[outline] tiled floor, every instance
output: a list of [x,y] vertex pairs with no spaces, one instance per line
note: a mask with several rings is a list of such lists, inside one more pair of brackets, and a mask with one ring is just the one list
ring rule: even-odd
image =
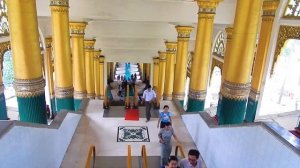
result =
[[[122,118],[103,118],[102,101],[96,100],[91,100],[88,106],[85,114],[83,115],[81,120],[69,147],[62,164],[61,168],[83,168],[87,156],[88,150],[90,145],[94,144],[96,148],[96,156],[127,156],[127,146],[130,144],[132,148],[132,156],[140,156],[141,150],[142,145],[146,144],[147,152],[148,156],[160,156],[160,145],[158,139],[158,130],[157,125],[158,119],[151,119],[150,122],[145,122],[146,118],[142,118],[138,121],[127,121]],[[150,142],[117,142],[117,132],[118,126],[147,126],[149,131]],[[183,122],[177,112],[171,101],[163,101],[162,105],[166,104],[170,106],[170,110],[173,114],[172,121],[173,119],[173,126],[175,133],[182,144],[185,150],[186,155],[190,148],[195,148],[195,145],[190,136]],[[172,145],[175,146],[175,141]],[[174,153],[174,147],[173,150]]]

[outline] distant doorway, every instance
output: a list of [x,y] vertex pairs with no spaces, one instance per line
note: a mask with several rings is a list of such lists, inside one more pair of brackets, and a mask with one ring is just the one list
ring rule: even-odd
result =
[[221,73],[221,69],[217,66],[215,66],[212,72],[211,78],[210,80],[210,84],[207,90],[207,96],[205,106],[205,108],[213,107],[217,107],[219,96],[220,89],[221,85],[221,77],[222,77]]

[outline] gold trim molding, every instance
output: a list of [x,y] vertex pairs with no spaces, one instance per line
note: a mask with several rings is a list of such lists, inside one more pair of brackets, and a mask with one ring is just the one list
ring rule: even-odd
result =
[[87,24],[87,22],[71,22],[69,23],[70,31],[71,36],[78,36],[83,37],[85,33],[85,29]]
[[55,97],[58,98],[73,98],[74,91],[73,87],[64,88],[60,87],[55,87]]
[[95,39],[89,40],[85,39],[84,42],[84,49],[90,51],[94,52],[94,47],[96,40]]
[[174,93],[173,91],[172,95],[173,99],[184,100],[185,93]]
[[43,94],[45,94],[45,81],[42,76],[41,78],[31,79],[14,79],[14,87],[16,94],[17,97],[20,97],[27,98],[39,96]]
[[258,101],[260,96],[260,92],[255,91],[252,87],[250,90],[249,97],[250,98],[253,100]]
[[50,2],[50,6],[56,6],[69,7],[69,0],[51,0]]
[[187,96],[191,99],[201,100],[205,100],[206,98],[206,94],[207,94],[206,90],[200,90],[202,91],[195,90],[190,88],[189,91],[189,95]]
[[296,39],[300,40],[300,26],[293,26],[281,25],[279,30],[278,35],[276,46],[275,53],[273,61],[271,75],[272,75],[274,71],[274,67],[277,62],[279,56],[282,48],[287,40],[290,39]]
[[95,94],[93,93],[87,93],[87,98],[91,99],[95,99]]
[[172,94],[163,94],[163,100],[172,100]]
[[243,84],[237,83],[233,83],[228,81],[224,81],[222,85],[221,90],[222,97],[225,97],[229,99],[238,100],[247,100],[249,95],[250,89],[250,83]]
[[87,92],[85,91],[74,91],[74,99],[82,99],[87,97]]
[[177,42],[171,42],[165,41],[166,51],[167,53],[176,54],[177,48]]
[[188,41],[190,37],[191,31],[192,33],[193,27],[191,26],[177,26],[175,27],[178,33],[178,40]]

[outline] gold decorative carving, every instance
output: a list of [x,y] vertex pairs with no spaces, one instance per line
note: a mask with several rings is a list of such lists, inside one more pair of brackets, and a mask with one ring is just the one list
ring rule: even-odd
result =
[[55,87],[55,94],[56,98],[73,98],[74,91],[73,87],[69,87],[65,88],[61,87]]
[[166,52],[162,52],[160,51],[158,52],[159,56],[159,61],[162,62],[166,62]]
[[4,86],[2,82],[0,84],[0,95],[4,94]]
[[49,6],[51,7],[51,11],[56,12],[60,12],[64,13],[65,12],[69,12],[69,7],[59,6]]
[[247,100],[249,95],[250,89],[250,83],[243,84],[237,83],[233,83],[228,81],[224,81],[222,85],[221,90],[222,97],[225,97],[229,99],[238,100]]
[[189,91],[189,98],[199,100],[205,100],[207,92],[205,91],[207,90],[200,90],[202,91],[195,90],[190,88]]
[[275,16],[276,11],[280,2],[278,1],[280,0],[270,0],[268,1],[264,1],[263,4],[263,16]]
[[166,48],[166,52],[169,53],[176,54],[177,48],[177,42],[171,42],[165,41]]
[[197,3],[199,7],[199,14],[200,12],[205,13],[215,13],[216,9],[216,8],[220,2],[224,1],[222,0],[197,0]]
[[22,97],[27,98],[39,96],[45,93],[45,88],[44,90],[45,85],[45,81],[41,76],[40,78],[32,79],[14,79],[14,87],[17,97]]
[[174,93],[173,91],[172,95],[173,99],[184,100],[185,93]]
[[181,41],[188,41],[190,37],[190,34],[193,29],[193,27],[191,26],[177,26],[175,27],[178,33],[178,40]]
[[172,94],[163,94],[163,99],[166,100],[172,100]]
[[90,51],[90,50],[94,51],[94,47],[96,40],[94,39],[89,40],[91,39],[85,39],[84,42],[84,47],[85,49]]
[[85,29],[87,24],[86,22],[70,22],[69,24],[71,36],[78,36],[83,37],[85,33]]
[[106,56],[100,55],[99,60],[100,64],[103,63],[104,63],[105,57]]
[[85,91],[74,91],[74,98],[77,99],[82,99],[87,97],[87,92]]
[[251,98],[253,100],[258,101],[260,96],[260,92],[254,91],[256,90],[252,88],[250,89],[249,98]]
[[87,93],[87,98],[91,99],[95,99],[95,94],[93,93]]
[[50,6],[58,6],[69,7],[69,0],[51,0],[50,2]]
[[296,39],[300,40],[300,26],[293,26],[281,25],[279,31],[276,46],[274,58],[272,68],[271,74],[273,74],[274,68],[275,65],[278,59],[278,57],[280,54],[281,50],[285,43],[288,39]]
[[46,49],[47,48],[51,48],[52,46],[52,37],[49,37],[45,38]]
[[154,65],[155,64],[159,64],[159,57],[154,57],[153,60]]

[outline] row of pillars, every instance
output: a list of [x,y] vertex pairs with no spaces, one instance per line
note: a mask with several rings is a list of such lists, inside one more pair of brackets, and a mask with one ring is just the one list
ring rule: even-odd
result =
[[[219,120],[219,124],[234,124],[241,123],[245,120],[249,122],[254,121],[261,88],[272,28],[275,15],[279,2],[278,0],[265,0],[243,1],[237,1],[234,24],[233,27],[226,28],[227,38],[222,78],[222,83],[217,112]],[[211,51],[212,37],[215,13],[217,5],[223,0],[197,0],[199,8],[196,41],[191,70],[191,79],[188,96],[188,105],[187,112],[203,111],[207,92],[207,88]],[[153,84],[157,89],[159,102],[163,94],[165,100],[178,99],[183,105],[186,78],[188,47],[190,33],[193,28],[189,26],[177,26],[178,38],[178,42],[172,43],[166,42],[167,53],[159,52],[159,57],[154,58]],[[256,38],[261,7],[263,9],[259,40],[256,52]],[[252,81],[250,80],[253,61],[255,53],[256,59],[252,76]]]
[[[98,98],[100,99],[104,97],[104,56],[101,56],[101,51],[94,51],[95,40],[84,40],[84,31],[87,23],[73,22],[69,23],[69,0],[51,0],[50,4],[52,24],[52,38],[46,38],[46,52],[44,60],[47,78],[51,101],[52,110],[58,112],[63,109],[70,110],[78,109],[83,98]],[[39,37],[37,19],[36,3],[35,0],[24,1],[22,0],[15,0],[13,1],[8,1],[8,13],[10,30],[11,46],[14,68],[14,86],[17,98],[20,118],[21,121],[46,124],[47,123],[46,114],[45,87],[45,81],[43,77],[42,68],[41,50],[39,44]],[[0,102],[1,104],[0,119],[7,119],[7,115],[3,90],[2,76],[0,76]],[[72,58],[71,58],[70,35],[70,31],[72,39]],[[52,52],[54,56],[54,70],[52,64]],[[55,79],[53,76],[53,70],[55,75]]]

